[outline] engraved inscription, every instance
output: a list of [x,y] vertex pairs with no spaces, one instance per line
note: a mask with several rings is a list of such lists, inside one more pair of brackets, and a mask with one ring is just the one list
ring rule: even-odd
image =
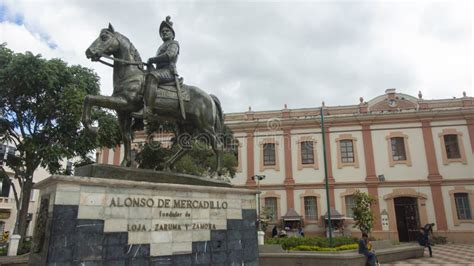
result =
[[144,224],[128,224],[127,227],[127,231],[131,232],[148,231],[159,231],[180,230],[184,230],[182,231],[189,230],[216,230],[216,225],[212,223],[193,223],[189,224],[155,224],[150,228],[149,228]]
[[228,205],[227,201],[209,200],[191,200],[163,199],[159,199],[136,197],[125,197],[127,198],[114,197],[110,201],[109,207],[138,207],[161,208],[179,208],[186,209],[186,208],[193,209],[227,209]]

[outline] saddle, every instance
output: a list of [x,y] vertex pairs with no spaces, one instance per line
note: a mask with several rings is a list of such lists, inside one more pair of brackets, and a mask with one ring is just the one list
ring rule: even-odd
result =
[[[170,82],[163,83],[158,85],[156,97],[158,98],[162,98],[173,99],[178,100],[177,94],[177,90],[176,85],[174,81],[170,81]],[[188,87],[184,85],[183,81],[183,77],[178,79],[179,80],[181,91],[181,97],[183,101],[190,101],[190,96]]]
[[[157,86],[157,82],[153,82],[147,82],[147,89],[156,91],[156,98],[161,98],[178,100],[177,91],[177,89],[175,81],[166,81],[162,83]],[[185,86],[183,82],[183,78],[181,76],[178,80],[180,84],[181,93],[181,97],[183,101],[190,101],[190,96],[188,86]]]

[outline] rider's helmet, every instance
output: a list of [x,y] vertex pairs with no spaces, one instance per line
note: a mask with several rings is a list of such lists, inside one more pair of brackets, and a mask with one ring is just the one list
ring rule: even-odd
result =
[[161,38],[162,36],[161,32],[163,28],[163,27],[167,27],[168,28],[172,31],[173,35],[173,40],[175,36],[175,34],[174,30],[172,26],[173,26],[173,22],[171,22],[170,18],[172,17],[168,16],[167,15],[166,20],[162,21],[162,24],[161,22],[159,30]]

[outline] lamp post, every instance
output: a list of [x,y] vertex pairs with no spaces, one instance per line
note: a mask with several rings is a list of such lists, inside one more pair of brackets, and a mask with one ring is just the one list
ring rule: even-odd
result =
[[257,202],[257,216],[258,230],[261,231],[260,213],[260,181],[264,179],[265,179],[266,176],[264,175],[255,175],[251,177],[251,179],[257,182],[257,195],[258,193]]
[[321,129],[322,135],[323,157],[324,161],[325,185],[326,195],[327,209],[328,221],[329,241],[330,247],[333,247],[332,228],[331,214],[330,205],[329,188],[328,179],[327,162],[325,133],[324,118],[324,110],[322,106],[320,109]]

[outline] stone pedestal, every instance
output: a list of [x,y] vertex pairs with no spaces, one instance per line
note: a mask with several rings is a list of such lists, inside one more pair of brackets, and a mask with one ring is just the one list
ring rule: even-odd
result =
[[52,176],[34,186],[40,190],[40,207],[38,212],[29,264],[34,265],[258,265],[258,253],[256,221],[256,191],[226,187],[218,182],[198,185],[177,184],[122,180],[111,178],[68,176]]

